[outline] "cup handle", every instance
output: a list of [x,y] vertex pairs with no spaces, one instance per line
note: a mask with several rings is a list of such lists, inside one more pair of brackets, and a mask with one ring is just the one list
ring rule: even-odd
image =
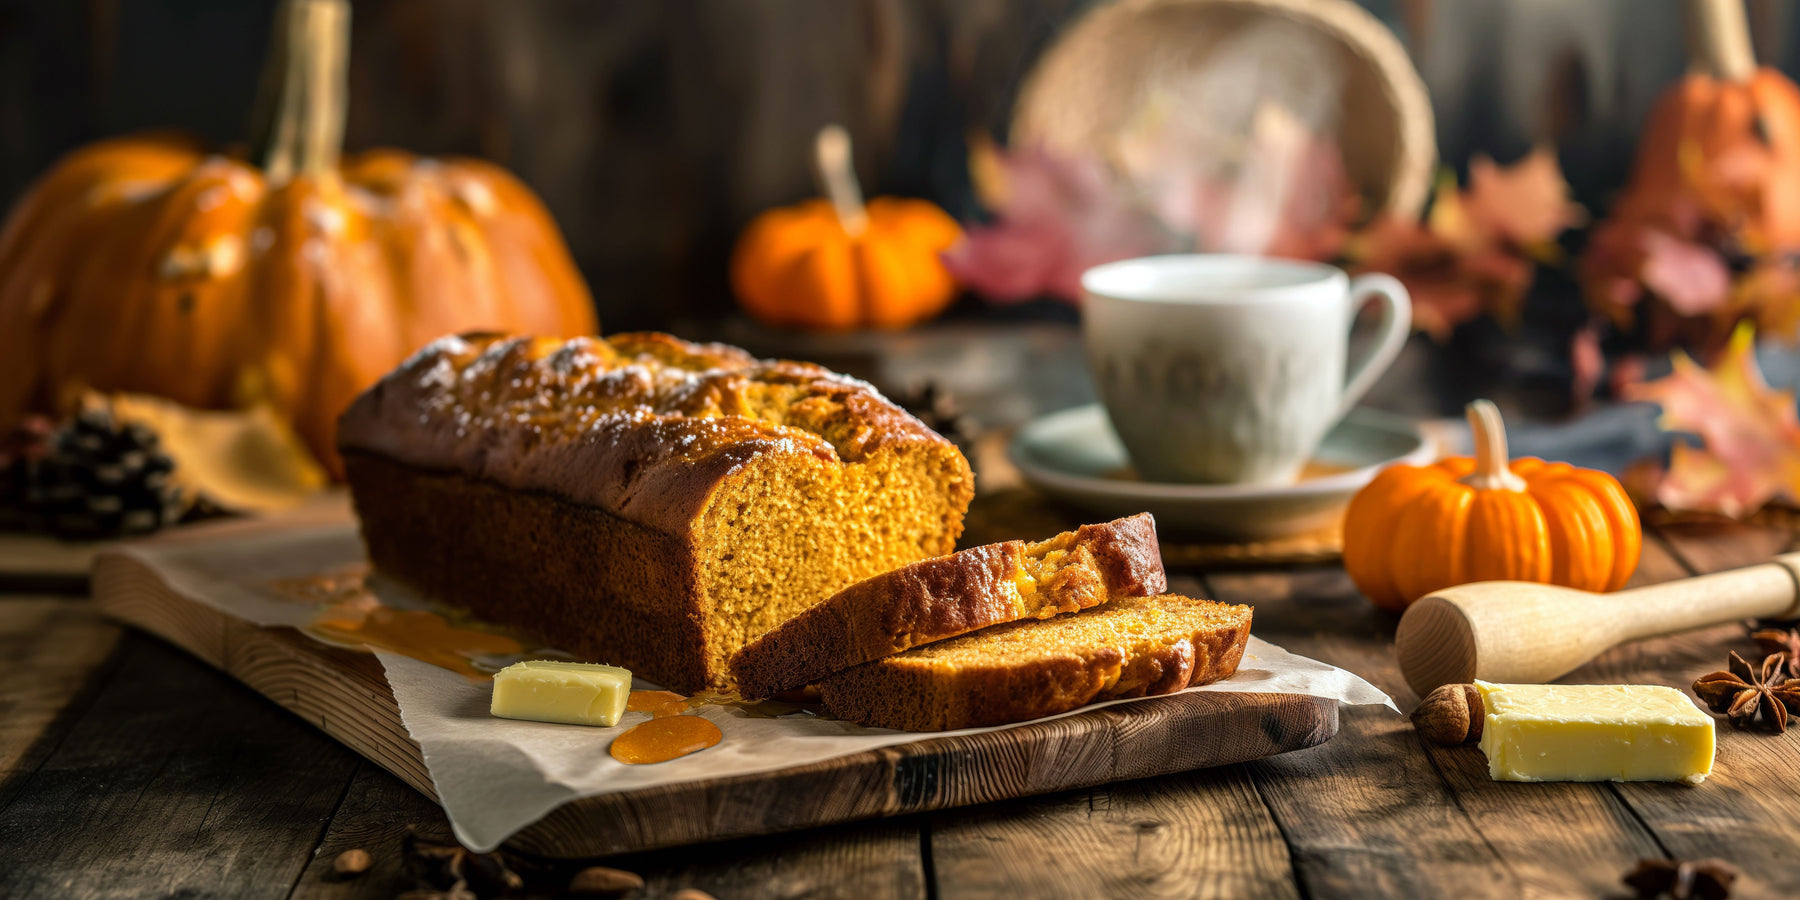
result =
[[1411,332],[1410,298],[1406,289],[1396,278],[1383,274],[1364,274],[1352,279],[1349,286],[1350,302],[1352,306],[1352,322],[1365,301],[1372,297],[1379,297],[1382,301],[1380,335],[1365,356],[1350,367],[1338,412],[1340,418],[1354,406],[1395,359]]

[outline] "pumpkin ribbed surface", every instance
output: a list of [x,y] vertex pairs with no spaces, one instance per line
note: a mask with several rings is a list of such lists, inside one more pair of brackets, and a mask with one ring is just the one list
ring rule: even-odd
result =
[[831,331],[868,327],[891,329],[909,327],[939,314],[953,301],[958,286],[940,257],[962,238],[961,229],[952,218],[928,201],[881,196],[865,204],[851,161],[849,133],[831,124],[820,131],[815,142],[815,165],[828,197],[772,209],[753,219],[740,238],[731,261],[731,284],[740,304],[752,317],[774,326]]
[[46,175],[15,209],[0,239],[0,423],[33,408],[53,409],[70,386],[153,393],[202,409],[269,401],[323,459],[332,460],[334,420],[359,391],[438,335],[474,329],[507,329],[566,336],[596,330],[589,295],[546,211],[524,186],[495,166],[472,160],[422,160],[394,151],[377,151],[349,161],[341,172],[271,186],[258,168],[171,137],[108,140],[78,151]]
[[[1515,580],[1557,584],[1593,592],[1620,589],[1636,568],[1641,549],[1641,528],[1635,508],[1616,479],[1603,472],[1526,457],[1506,463],[1503,436],[1498,437],[1498,459],[1453,457],[1428,466],[1399,465],[1385,470],[1354,497],[1345,515],[1344,566],[1360,590],[1376,605],[1396,612],[1425,595],[1452,585],[1491,580]],[[1495,439],[1477,428],[1477,447]]]
[[350,7],[342,0],[287,0],[279,5],[265,86],[267,115],[246,160],[207,152],[197,142],[167,135],[108,139],[74,151],[45,174],[19,201],[0,232],[0,428],[29,410],[55,411],[81,389],[155,394],[200,409],[267,404],[288,421],[335,474],[341,474],[333,439],[336,418],[360,391],[432,339],[451,333],[490,329],[566,337],[598,330],[589,294],[547,210],[523,184],[496,166],[470,159],[423,159],[395,150],[374,150],[342,161]]
[[949,216],[927,201],[882,197],[867,204],[867,229],[854,236],[844,229],[828,200],[813,200],[763,213],[747,228],[734,255],[731,272],[734,291],[747,312],[768,324],[824,330],[845,330],[859,327],[902,328],[935,316],[952,301],[958,287],[939,257],[961,238],[961,229]]

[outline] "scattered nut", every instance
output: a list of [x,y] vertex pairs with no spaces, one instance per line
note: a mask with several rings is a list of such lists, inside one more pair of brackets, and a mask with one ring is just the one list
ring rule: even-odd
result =
[[692,888],[685,888],[672,895],[670,900],[717,900],[711,895],[698,889]]
[[592,895],[614,895],[636,890],[644,886],[644,880],[638,875],[628,871],[601,866],[594,866],[582,870],[575,875],[568,885],[568,891],[573,894]]
[[509,868],[506,861],[499,853],[481,854],[470,852],[463,855],[459,871],[470,893],[477,897],[486,898],[509,896],[523,888],[523,878]]
[[399,895],[395,900],[478,900],[475,894],[467,889],[463,883],[459,882],[444,890],[422,889],[408,891]]
[[334,873],[339,877],[346,878],[356,877],[368,871],[372,864],[371,856],[359,847],[341,852],[332,863]]
[[1447,746],[1459,746],[1478,742],[1482,735],[1485,711],[1479,691],[1471,684],[1447,684],[1434,689],[1412,714],[1411,719],[1419,733],[1428,740]]

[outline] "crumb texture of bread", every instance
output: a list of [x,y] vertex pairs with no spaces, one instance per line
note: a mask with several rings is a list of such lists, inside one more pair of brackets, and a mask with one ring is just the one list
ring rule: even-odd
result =
[[836,716],[864,725],[914,731],[934,731],[1015,723],[1065,712],[1099,701],[1165,694],[1226,678],[1235,673],[1249,636],[1252,613],[1250,608],[1168,594],[1150,597],[1121,598],[1082,612],[1004,624],[846,669],[818,682],[822,701]]
[[1141,514],[1107,523],[1088,525],[1041,542],[1011,541],[971,548],[946,556],[917,562],[858,582],[761,635],[730,662],[739,690],[747,697],[763,697],[810,684],[834,672],[913,648],[998,624],[1030,618],[1044,618],[1098,606],[1113,598],[1161,594],[1167,587],[1152,516]]
[[744,644],[851,583],[952,549],[974,489],[969,465],[956,448],[864,383],[810,364],[756,360],[735,347],[689,343],[660,333],[566,340],[469,334],[435,341],[361,395],[340,420],[339,442],[366,544],[377,569],[436,598],[538,635],[551,646],[617,665],[677,691],[733,690],[727,662]]

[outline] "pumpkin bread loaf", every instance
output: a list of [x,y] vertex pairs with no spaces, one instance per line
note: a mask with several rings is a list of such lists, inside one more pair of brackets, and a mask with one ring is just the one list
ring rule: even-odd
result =
[[760,361],[735,348],[647,333],[562,340],[479,334],[438,339],[357,398],[340,422],[338,439],[371,561],[381,574],[591,660],[619,665],[676,691],[731,690],[727,663],[745,644],[825,598],[868,576],[951,551],[973,492],[971,468],[955,447],[862,382],[804,363]]
[[837,716],[859,724],[916,731],[933,731],[1013,723],[1065,712],[1096,701],[1166,694],[1229,677],[1236,671],[1250,632],[1252,609],[1170,594],[1144,598],[1120,598],[1100,607],[1043,620],[1031,619],[1000,625],[938,643],[932,643],[830,675],[817,683],[823,703]]
[[738,689],[745,697],[757,698],[808,685],[831,673],[918,646],[1005,622],[1054,616],[1100,605],[1112,597],[1157,595],[1167,589],[1152,516],[1141,514],[1104,524],[1086,526],[1041,542],[1008,541],[972,548],[942,557],[925,560],[858,582],[751,642],[731,663]]

